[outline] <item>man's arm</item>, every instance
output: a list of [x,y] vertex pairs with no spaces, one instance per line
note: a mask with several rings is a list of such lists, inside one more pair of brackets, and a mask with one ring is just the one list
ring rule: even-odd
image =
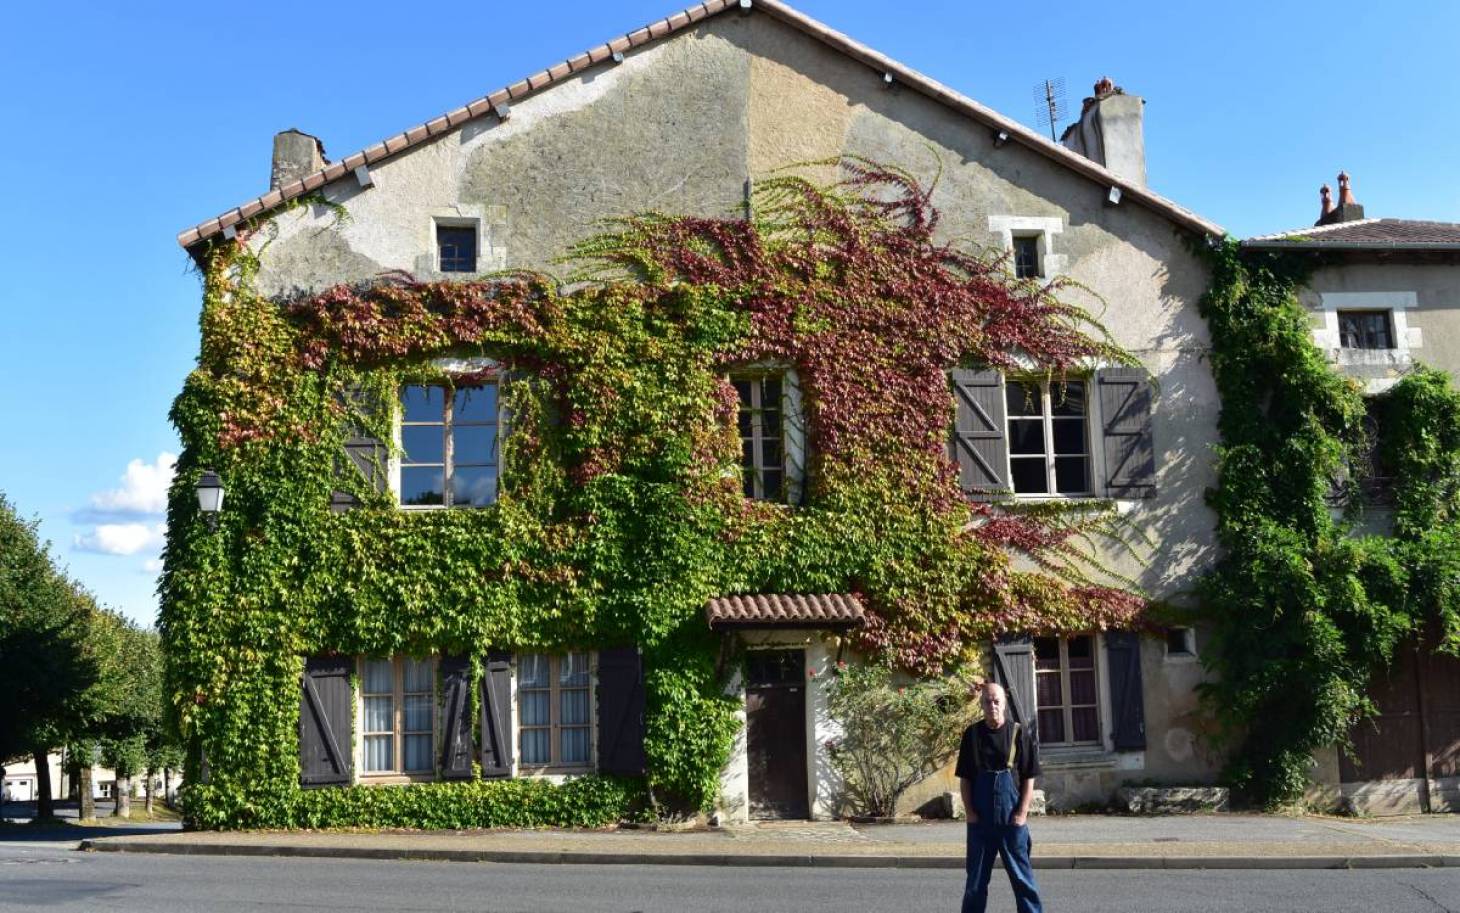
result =
[[978,823],[978,815],[974,805],[972,780],[965,777],[959,777],[960,793],[965,811],[967,823],[974,824]]
[[1012,816],[1010,823],[1017,826],[1025,824],[1032,800],[1035,778],[1022,779],[1019,803]]

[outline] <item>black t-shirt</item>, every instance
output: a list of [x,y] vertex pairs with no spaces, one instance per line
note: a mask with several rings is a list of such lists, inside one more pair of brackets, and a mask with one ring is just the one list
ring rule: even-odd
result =
[[[1013,720],[1006,720],[1003,726],[995,731],[982,720],[967,728],[963,735],[955,771],[957,776],[970,779],[975,778],[980,767],[985,770],[1001,770],[1008,767],[1010,740],[1014,725]],[[1019,743],[1014,765],[1019,781],[1037,778],[1041,773],[1037,747],[1026,728],[1020,726]],[[975,755],[976,750],[979,754],[981,766]]]

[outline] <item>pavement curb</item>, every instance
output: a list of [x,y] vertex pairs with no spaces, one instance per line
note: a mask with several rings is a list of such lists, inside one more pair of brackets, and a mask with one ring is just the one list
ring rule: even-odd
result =
[[[642,853],[378,847],[335,847],[277,844],[120,841],[83,839],[78,848],[85,851],[182,855],[433,861],[519,864],[571,864],[684,866],[963,869],[963,858],[956,856],[908,855],[723,854],[699,853],[648,854]],[[1395,854],[1360,856],[1035,856],[1032,861],[1035,869],[1158,869],[1181,870],[1222,869],[1270,870],[1379,869],[1460,867],[1460,854]]]

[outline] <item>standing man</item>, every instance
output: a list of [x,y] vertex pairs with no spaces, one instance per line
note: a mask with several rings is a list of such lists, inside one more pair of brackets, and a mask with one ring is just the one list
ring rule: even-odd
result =
[[1026,821],[1036,778],[1041,773],[1035,741],[1018,722],[1007,721],[1007,694],[1001,685],[991,682],[982,685],[980,698],[984,718],[964,731],[956,768],[967,819],[966,884],[961,913],[985,913],[988,888],[995,855],[1001,852],[1019,913],[1043,913],[1030,861],[1031,841]]

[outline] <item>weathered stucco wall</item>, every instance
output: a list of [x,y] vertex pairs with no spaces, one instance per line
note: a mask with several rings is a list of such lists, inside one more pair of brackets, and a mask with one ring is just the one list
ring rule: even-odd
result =
[[[1345,262],[1319,268],[1299,295],[1303,304],[1314,312],[1315,331],[1324,329],[1324,308],[1338,301],[1345,307],[1372,309],[1394,307],[1403,310],[1408,330],[1419,332],[1399,341],[1401,352],[1371,357],[1370,364],[1343,364],[1345,372],[1362,380],[1392,381],[1417,361],[1460,376],[1460,266],[1455,263],[1409,263],[1392,261],[1384,262]],[[1332,357],[1332,345],[1324,345]]]

